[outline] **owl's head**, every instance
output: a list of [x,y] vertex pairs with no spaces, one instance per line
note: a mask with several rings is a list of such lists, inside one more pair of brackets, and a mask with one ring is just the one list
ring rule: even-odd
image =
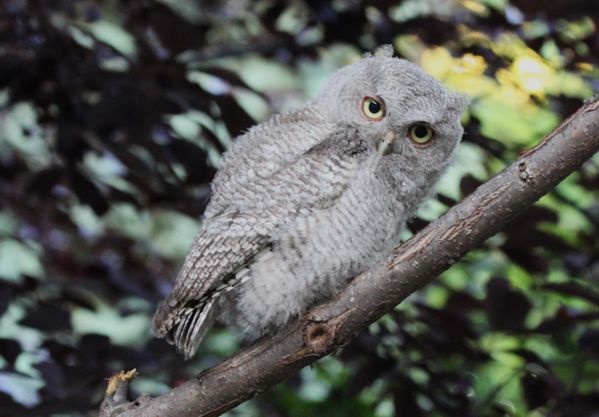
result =
[[329,122],[355,125],[368,138],[373,140],[386,163],[399,162],[405,169],[426,166],[444,167],[462,137],[463,129],[460,123],[461,116],[469,103],[466,97],[452,92],[417,66],[405,60],[393,57],[388,52],[383,56],[368,56],[337,71],[328,82],[323,91],[315,100],[320,112]]

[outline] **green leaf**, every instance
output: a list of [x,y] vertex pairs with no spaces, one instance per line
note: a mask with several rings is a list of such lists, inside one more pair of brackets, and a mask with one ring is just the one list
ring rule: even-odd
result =
[[4,235],[9,236],[14,234],[18,226],[18,219],[11,212],[7,211],[0,211],[0,237]]
[[235,88],[232,90],[233,96],[240,106],[257,122],[265,120],[269,114],[270,110],[267,104],[261,96],[249,90],[242,88]]
[[119,234],[127,237],[133,240],[141,240],[148,239],[151,235],[153,224],[152,215],[146,210],[140,210],[132,204],[128,203],[117,203],[112,206],[105,218],[106,226],[113,230]]
[[123,316],[115,309],[98,297],[89,295],[91,300],[95,306],[95,310],[90,310],[86,308],[77,308],[72,311],[71,318],[71,323],[75,332],[79,334],[98,334],[107,336],[114,344],[127,346],[142,347],[151,336],[149,328],[151,320],[148,312],[130,314]]
[[33,350],[38,348],[41,344],[45,337],[41,332],[36,329],[24,326],[19,323],[25,316],[26,312],[21,298],[13,301],[9,304],[8,308],[0,318],[0,338],[7,338],[17,340],[24,350]]
[[99,20],[86,26],[90,32],[96,39],[109,45],[124,55],[129,56],[134,56],[136,53],[136,49],[135,38],[120,25],[106,20]]
[[151,233],[151,240],[152,248],[163,257],[175,260],[181,260],[186,254],[199,228],[199,222],[192,218],[183,214],[174,211],[160,210],[152,213],[153,221],[153,227]]
[[44,269],[40,260],[38,250],[34,249],[33,245],[28,245],[12,239],[0,241],[0,278],[11,281],[19,282],[24,275],[39,278],[44,278]]
[[33,170],[39,170],[48,166],[50,162],[50,150],[45,136],[47,133],[38,125],[36,112],[32,104],[27,102],[21,102],[13,105],[10,109],[2,118],[2,129],[0,129],[0,148],[7,147],[23,157],[29,167]]
[[46,384],[41,380],[9,372],[0,372],[0,391],[9,395],[15,401],[27,407],[32,407],[38,404],[41,400],[41,398],[38,391]]
[[484,97],[472,104],[472,113],[481,121],[481,132],[486,136],[496,139],[509,146],[523,147],[533,144],[557,126],[559,118],[556,114],[546,109],[534,106],[516,106],[504,97],[496,94]]

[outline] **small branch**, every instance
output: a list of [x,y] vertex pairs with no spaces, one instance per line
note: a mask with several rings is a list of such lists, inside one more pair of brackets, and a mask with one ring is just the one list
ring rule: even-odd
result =
[[99,417],[111,417],[120,415],[124,412],[133,407],[137,407],[139,405],[139,401],[132,403],[127,403],[127,394],[129,383],[137,374],[136,368],[129,371],[121,371],[109,378],[104,400],[101,405]]
[[379,263],[353,280],[347,288],[334,299],[309,311],[302,319],[290,324],[279,333],[258,342],[164,395],[152,399],[145,397],[135,408],[130,407],[110,416],[126,417],[157,416],[166,417],[217,416],[265,390],[307,365],[345,345],[360,332],[411,294],[431,281],[465,254],[499,231],[511,220],[549,191],[599,150],[599,99],[595,98],[580,109],[534,148],[528,151],[520,158],[410,240],[396,247],[391,257]]

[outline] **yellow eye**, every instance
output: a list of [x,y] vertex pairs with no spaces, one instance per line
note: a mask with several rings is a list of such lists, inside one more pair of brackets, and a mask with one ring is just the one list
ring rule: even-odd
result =
[[374,121],[378,121],[383,119],[385,115],[385,109],[383,100],[368,96],[363,98],[361,107],[364,114],[367,118]]
[[409,139],[416,144],[421,145],[428,143],[433,137],[434,133],[432,129],[428,125],[421,123],[416,123],[409,128],[408,135]]

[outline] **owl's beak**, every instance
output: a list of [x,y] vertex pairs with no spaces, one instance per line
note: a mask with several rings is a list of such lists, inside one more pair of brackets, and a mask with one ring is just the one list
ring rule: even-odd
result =
[[393,144],[396,138],[396,134],[394,131],[390,130],[386,132],[379,143],[378,152],[382,157],[391,153],[393,149]]

